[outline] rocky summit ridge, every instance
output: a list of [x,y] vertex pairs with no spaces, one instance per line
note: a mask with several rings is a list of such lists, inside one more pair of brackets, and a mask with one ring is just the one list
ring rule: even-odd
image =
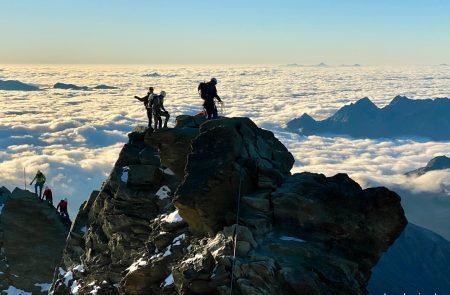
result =
[[397,194],[383,187],[363,189],[345,174],[338,174],[332,177],[306,172],[291,175],[294,158],[272,132],[260,128],[248,118],[226,118],[204,122],[200,117],[179,116],[175,127],[154,131],[139,127],[129,135],[129,142],[125,144],[110,175],[98,192],[93,192],[90,197],[81,207],[68,237],[61,264],[55,275],[51,294],[296,294],[366,294],[372,267],[400,234],[407,223]]
[[60,217],[55,208],[45,202],[41,202],[34,193],[17,188],[11,192],[4,187],[0,187],[0,291],[9,294],[47,294],[52,282],[55,268],[59,263],[70,226],[70,220],[66,220]]

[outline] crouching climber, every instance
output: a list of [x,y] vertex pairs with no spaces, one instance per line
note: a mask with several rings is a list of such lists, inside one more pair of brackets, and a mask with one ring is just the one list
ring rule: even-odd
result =
[[169,112],[165,109],[164,104],[164,99],[166,95],[166,91],[161,91],[159,95],[153,97],[152,106],[155,122],[154,128],[155,130],[159,128],[160,130],[162,127],[162,119],[161,117],[165,117],[164,125],[163,127],[167,129],[167,124],[169,120],[170,116]]
[[46,185],[41,201],[46,200],[49,205],[53,206],[53,202],[52,193],[51,189],[47,186]]
[[56,210],[59,210],[60,215],[68,219],[69,217],[69,215],[67,209],[68,205],[68,201],[66,197],[65,199],[60,201],[56,208]]

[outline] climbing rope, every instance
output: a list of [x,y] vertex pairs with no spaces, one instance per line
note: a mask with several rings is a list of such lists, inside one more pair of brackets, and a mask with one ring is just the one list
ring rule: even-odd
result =
[[233,233],[233,244],[234,242],[233,249],[233,258],[231,274],[230,293],[230,295],[234,294],[233,293],[233,287],[234,271],[236,258],[237,238],[237,230],[239,223],[240,206],[241,196],[242,175],[242,167],[240,170],[239,177],[238,198],[237,203],[237,207],[236,222],[234,226]]
[[226,116],[225,111],[225,109],[223,101],[219,101],[220,109],[220,111],[221,117],[225,117]]

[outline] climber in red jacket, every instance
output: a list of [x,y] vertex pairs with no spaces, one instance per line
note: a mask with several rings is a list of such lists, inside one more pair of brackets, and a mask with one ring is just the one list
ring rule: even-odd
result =
[[60,215],[64,217],[69,218],[69,215],[67,210],[68,204],[67,198],[64,198],[66,199],[60,201],[56,208],[58,210],[59,208]]
[[53,202],[52,193],[51,189],[47,186],[46,185],[41,201],[46,200],[49,205],[53,206]]

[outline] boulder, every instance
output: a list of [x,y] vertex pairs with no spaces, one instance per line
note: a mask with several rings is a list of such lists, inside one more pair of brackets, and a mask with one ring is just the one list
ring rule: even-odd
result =
[[148,132],[145,137],[145,143],[159,150],[160,152],[160,157],[162,165],[171,169],[180,180],[185,176],[185,168],[188,154],[191,152],[191,142],[198,134],[198,129],[192,128],[175,128],[171,129],[167,128],[168,129],[159,129],[152,133]]
[[127,182],[129,186],[138,187],[144,187],[159,186],[161,182],[163,176],[162,172],[158,166],[148,165],[130,165],[128,173],[128,182]]
[[183,182],[176,192],[175,205],[179,210],[181,215],[187,222],[192,230],[200,234],[213,235],[224,226],[232,224],[236,210],[236,203],[240,194],[244,194],[260,189],[273,189],[281,182],[284,175],[288,175],[294,161],[291,153],[274,137],[273,133],[259,128],[249,118],[227,118],[216,120],[208,121],[201,125],[199,134],[192,143],[192,151],[189,155],[186,167],[186,175]]

